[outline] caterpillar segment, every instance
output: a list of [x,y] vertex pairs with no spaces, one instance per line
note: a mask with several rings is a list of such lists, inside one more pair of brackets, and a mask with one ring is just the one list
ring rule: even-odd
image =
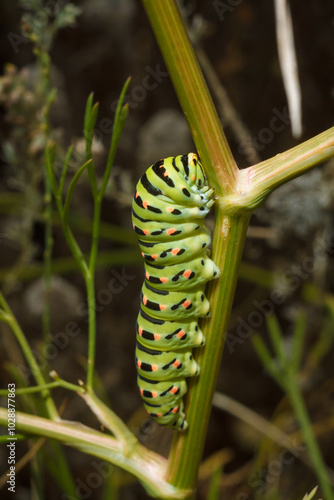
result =
[[138,242],[144,259],[148,264],[152,264],[156,266],[163,265],[172,265],[191,260],[199,255],[204,253],[203,249],[208,248],[211,240],[209,231],[203,226],[202,230],[196,234],[196,238],[192,238],[190,243],[188,237],[174,242],[166,241],[162,243],[146,242],[139,239]]
[[203,169],[195,153],[189,154],[160,160],[149,168],[138,182],[133,200],[132,213],[133,227],[136,233],[145,264],[145,279],[142,287],[140,308],[136,328],[137,335],[136,360],[139,390],[147,411],[159,424],[183,431],[187,428],[183,399],[187,389],[186,378],[199,375],[200,369],[193,357],[192,348],[204,345],[205,339],[198,325],[198,318],[209,317],[209,303],[204,293],[206,282],[219,277],[220,270],[209,257],[210,233],[202,222],[214,203],[214,189],[208,185]]
[[205,338],[196,321],[192,320],[176,321],[167,321],[155,318],[147,314],[140,307],[136,328],[138,342],[152,349],[165,350],[176,350],[186,348],[191,349],[194,347],[199,347],[205,345]]

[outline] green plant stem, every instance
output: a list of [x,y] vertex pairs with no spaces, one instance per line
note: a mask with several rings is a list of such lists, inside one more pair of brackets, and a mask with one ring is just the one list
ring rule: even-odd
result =
[[93,389],[94,381],[95,360],[96,340],[96,319],[95,296],[95,282],[94,271],[92,275],[89,269],[87,273],[84,277],[85,279],[86,291],[87,295],[88,317],[88,346],[87,369],[87,375],[86,380],[87,386],[91,389]]
[[85,389],[80,395],[85,401],[102,425],[103,425],[112,432],[122,446],[124,454],[127,455],[139,441],[137,439],[122,420],[94,394],[95,393],[86,386]]
[[[142,262],[142,257],[138,249],[126,249],[121,249],[110,251],[99,252],[97,259],[96,267],[100,268],[113,266],[115,267],[127,265],[135,265]],[[52,268],[53,273],[62,275],[74,272],[77,270],[77,262],[71,257],[62,257],[57,259],[53,259]],[[31,264],[23,269],[18,275],[20,281],[26,282],[35,279],[43,274],[43,268],[41,264]],[[5,272],[0,272],[0,283],[4,281],[6,274]]]
[[[44,386],[45,382],[44,377],[32,352],[28,342],[21,328],[11,310],[7,302],[0,291],[0,305],[7,317],[2,316],[2,318],[9,325],[17,340],[22,350],[33,375],[38,385]],[[48,389],[41,390],[41,392],[49,417],[54,420],[58,418],[58,412]]]
[[218,196],[234,192],[238,169],[223,131],[204,78],[178,9],[174,0],[142,0],[171,77],[176,92],[188,123],[194,141],[210,181],[216,188]]
[[324,500],[334,500],[334,491],[331,485],[327,470],[319,446],[312,429],[312,425],[309,419],[308,413],[295,377],[294,376],[290,376],[287,384],[283,386],[289,398],[302,431],[309,454],[311,462],[312,462],[324,496]]
[[[51,389],[61,387],[77,392],[84,392],[84,389],[74,384],[67,382],[63,380],[56,381],[37,386],[33,386],[24,388],[15,388],[15,395],[22,395],[36,393],[40,392],[46,389]],[[9,390],[0,390],[0,396],[7,396]]]
[[170,454],[167,475],[167,479],[176,487],[192,491],[195,487],[209,419],[212,398],[215,390],[216,380],[221,361],[227,327],[235,290],[238,266],[240,261],[249,219],[248,215],[227,217],[219,209],[216,217],[212,251],[215,256],[215,260],[221,271],[220,281],[210,282],[209,288],[212,316],[209,321],[205,321],[203,330],[207,339],[206,347],[196,350],[195,357],[201,368],[200,380],[195,378],[190,379],[189,387],[186,402],[186,413],[189,426],[185,433],[175,433]]
[[[120,467],[136,476],[143,484],[152,496],[167,500],[177,499],[182,500],[185,496],[186,492],[175,488],[166,482],[163,477],[166,465],[166,459],[147,449],[137,442],[131,451],[126,456],[122,449],[122,445],[115,439],[102,433],[75,422],[62,421],[50,422],[50,420],[32,415],[28,415],[21,412],[16,412],[16,430],[28,434],[51,438]],[[0,408],[0,425],[7,426],[7,419],[8,417],[6,408]]]
[[238,194],[226,197],[223,202],[226,206],[230,204],[233,205],[232,210],[237,210],[241,207],[253,209],[261,204],[267,196],[281,185],[313,168],[316,164],[327,160],[334,155],[334,127],[329,129],[285,152],[279,154],[272,158],[250,167],[239,171],[238,176]]

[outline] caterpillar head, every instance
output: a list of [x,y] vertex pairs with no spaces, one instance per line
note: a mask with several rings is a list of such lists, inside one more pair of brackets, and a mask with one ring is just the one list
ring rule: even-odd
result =
[[207,180],[202,167],[197,155],[194,153],[190,153],[187,155],[185,155],[185,161],[181,160],[184,166],[184,178],[190,187],[194,187],[200,190],[207,185]]

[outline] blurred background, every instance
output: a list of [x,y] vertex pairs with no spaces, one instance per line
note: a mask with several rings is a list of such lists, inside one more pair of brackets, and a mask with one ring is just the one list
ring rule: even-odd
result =
[[[222,466],[225,474],[219,478],[220,498],[240,500],[263,498],[301,498],[318,483],[307,461],[297,422],[285,394],[267,373],[253,348],[252,335],[258,331],[267,345],[266,315],[277,314],[287,350],[291,344],[296,320],[301,312],[306,315],[306,333],[299,379],[312,421],[318,425],[316,434],[327,464],[333,466],[334,322],[334,263],[333,254],[334,160],[329,161],[277,190],[253,216],[246,243],[217,389],[281,429],[287,436],[294,437],[299,452],[282,461],[283,442],[278,443],[255,427],[251,417],[238,418],[227,400],[221,408],[213,406],[204,457],[207,461],[200,474],[198,499],[207,498],[213,471]],[[51,136],[57,143],[59,166],[70,143],[74,145],[71,174],[82,164],[84,111],[87,98],[91,91],[100,105],[93,151],[98,173],[103,171],[110,140],[114,113],[120,91],[128,75],[132,77],[128,93],[129,113],[103,206],[99,262],[96,279],[97,339],[97,377],[101,395],[147,446],[167,456],[172,432],[160,428],[147,417],[137,390],[134,358],[136,318],[144,269],[131,230],[131,200],[135,184],[148,166],[161,158],[194,151],[193,143],[143,7],[138,0],[87,0],[72,3],[81,10],[70,25],[60,30],[51,46],[52,86],[57,88],[57,98],[51,112]],[[43,102],[32,44],[21,33],[22,10],[18,1],[2,0],[0,7],[0,103],[1,107],[0,196],[0,286],[26,335],[43,370],[55,369],[62,378],[74,382],[84,378],[87,347],[87,306],[84,283],[69,252],[55,210],[51,322],[52,349],[45,353],[42,348],[43,285],[41,279],[44,244],[43,202],[43,155],[45,136],[40,119]],[[240,169],[275,155],[333,126],[334,110],[334,6],[332,1],[295,0],[290,2],[302,99],[302,137],[293,139],[277,49],[273,1],[264,0],[216,1],[179,1],[219,111],[228,103],[234,112],[221,121]],[[78,488],[78,498],[148,499],[147,494],[131,477],[112,468],[98,484],[89,479],[97,467],[92,458],[69,448],[65,450]],[[34,380],[24,364],[22,354],[9,329],[0,323],[0,371],[1,389],[15,379],[17,385],[34,385]],[[83,176],[74,192],[71,224],[83,250],[89,251],[92,202],[87,177]],[[18,473],[16,499],[45,498],[49,500],[64,498],[48,467],[39,477],[41,496],[30,496],[39,489],[29,461]],[[64,418],[99,428],[98,422],[79,397],[59,389],[53,393]],[[6,473],[6,449],[0,447],[1,474]],[[16,456],[23,457],[32,443],[19,443]],[[241,128],[250,134],[247,142],[235,131]],[[108,260],[108,253],[120,249],[118,258]],[[7,488],[3,485],[0,498],[7,498]]]

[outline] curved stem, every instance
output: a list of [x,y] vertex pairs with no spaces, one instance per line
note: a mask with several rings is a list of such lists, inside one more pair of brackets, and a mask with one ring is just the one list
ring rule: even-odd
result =
[[[78,423],[79,422],[59,421],[55,422],[47,419],[27,414],[20,412],[16,412],[16,430],[29,434],[51,438],[120,467],[136,476],[146,488],[151,495],[155,497],[168,500],[185,498],[187,492],[175,488],[166,482],[163,478],[166,465],[166,459],[159,455],[145,448],[137,442],[130,452],[126,456],[122,449],[122,445],[115,439],[107,435]],[[0,407],[0,425],[7,426],[7,409]]]
[[286,392],[288,395],[296,416],[301,427],[310,458],[313,465],[323,493],[325,500],[334,500],[334,492],[330,480],[328,473],[327,475],[326,465],[324,461],[317,441],[315,437],[305,404],[295,379],[292,375],[289,379],[289,383],[284,387]]
[[241,206],[249,209],[253,209],[261,204],[267,196],[281,185],[313,168],[317,164],[327,160],[334,155],[334,127],[331,128],[300,144],[291,149],[279,154],[274,157],[240,171],[238,177],[238,195],[227,197],[223,200],[225,205],[229,204],[234,205],[234,210]]
[[[38,385],[42,386],[46,385],[42,372],[36,360],[29,344],[20,326],[12,312],[7,302],[0,291],[0,306],[6,314],[6,317],[2,316],[2,318],[10,327],[14,335],[24,354],[32,374],[34,377]],[[53,420],[58,418],[58,413],[54,402],[48,389],[44,388],[41,392],[48,415]]]
[[142,0],[167,66],[182,108],[189,125],[193,139],[211,183],[217,187],[217,194],[221,195],[233,192],[238,169],[223,131],[204,78],[178,9],[174,0]]

